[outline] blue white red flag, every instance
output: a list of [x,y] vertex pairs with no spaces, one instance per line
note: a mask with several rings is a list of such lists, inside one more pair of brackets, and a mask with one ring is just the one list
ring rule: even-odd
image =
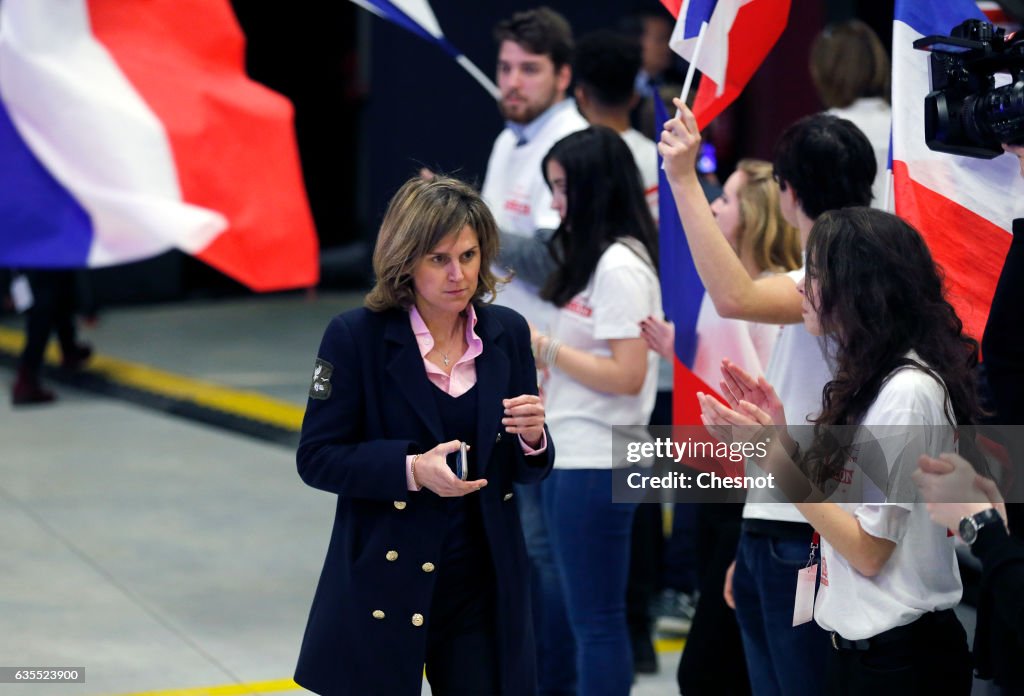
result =
[[151,0],[145,3],[125,3],[118,0],[4,0],[0,5],[0,233],[0,265],[25,268],[105,266],[143,259],[173,249],[184,250],[257,291],[315,285],[318,274],[317,240],[304,189],[292,124],[293,108],[285,98],[249,80],[244,73],[244,39],[227,0]]
[[[787,23],[791,0],[690,0],[681,3],[674,0],[661,1],[677,19],[677,24],[670,40],[670,47],[686,60],[692,62],[703,75],[693,107],[699,126],[703,128],[737,98],[779,38]],[[700,53],[695,56],[699,27],[703,21],[709,21]]]
[[460,51],[446,38],[428,0],[350,0],[355,4],[388,21],[401,27],[425,40],[438,46],[458,63],[482,86],[497,100],[500,96],[497,86],[485,75]]
[[[675,351],[673,397],[673,423],[683,425],[700,425],[696,392],[712,393],[716,392],[691,372],[697,348],[697,321],[705,290],[692,259],[673,196],[664,171],[661,166],[662,159],[659,152],[658,162],[659,182],[659,259],[663,306],[667,319],[675,324]],[[669,119],[663,101],[656,98],[654,102],[656,123],[660,125]]]
[[1024,185],[1016,158],[1004,155],[988,161],[930,151],[924,140],[924,98],[930,90],[928,53],[912,48],[913,41],[928,35],[949,35],[952,28],[967,18],[983,18],[975,3],[969,0],[933,0],[927,3],[913,0],[896,0],[893,39],[893,117],[892,160],[895,212],[922,233],[937,261],[945,271],[947,291],[969,334],[981,338],[995,287],[1011,237],[1011,220],[1024,216]]
[[696,38],[699,34],[703,22],[710,22],[718,0],[684,0],[680,8],[679,20],[683,22],[683,28],[682,39]]

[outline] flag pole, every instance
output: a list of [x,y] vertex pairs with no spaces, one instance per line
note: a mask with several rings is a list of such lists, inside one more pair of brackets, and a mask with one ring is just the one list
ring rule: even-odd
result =
[[497,86],[473,63],[464,54],[459,54],[456,58],[456,62],[466,70],[480,85],[484,87],[493,98],[497,101],[500,97],[500,92]]
[[[695,67],[701,51],[703,42],[708,25],[708,21],[702,21],[692,56],[690,59],[687,72],[681,92],[680,99],[687,104],[688,95],[693,81],[695,71]],[[676,116],[678,118],[681,112],[677,109]]]
[[[708,24],[708,21],[702,21],[693,53],[690,60],[688,69],[681,92],[680,99],[686,104],[688,95],[694,76],[696,63],[700,53]],[[678,108],[675,113],[676,118],[681,117],[681,112]],[[661,99],[661,95],[656,92],[654,96],[655,99]],[[660,168],[664,170],[665,165],[663,160]]]

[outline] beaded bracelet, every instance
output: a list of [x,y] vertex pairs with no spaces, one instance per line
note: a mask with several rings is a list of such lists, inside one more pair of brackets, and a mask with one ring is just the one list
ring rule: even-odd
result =
[[423,487],[418,481],[416,476],[415,467],[416,461],[420,458],[421,454],[416,454],[413,458],[410,463],[410,471],[412,479],[414,484],[418,489]]

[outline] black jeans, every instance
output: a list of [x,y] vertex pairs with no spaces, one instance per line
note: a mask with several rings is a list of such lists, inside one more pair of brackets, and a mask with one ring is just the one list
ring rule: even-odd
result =
[[939,693],[945,696],[969,696],[972,685],[972,669],[964,629],[952,610],[926,614],[911,624],[893,629],[871,639],[868,650],[830,649],[826,677],[826,693],[838,696],[931,696]]
[[728,607],[723,596],[724,581],[728,567],[735,560],[742,519],[742,503],[697,503],[697,565],[700,570],[700,594],[689,635],[676,672],[680,693],[689,696],[748,696],[751,692],[740,632],[734,610]]
[[472,558],[441,564],[432,600],[426,650],[426,675],[434,696],[498,696],[500,692],[496,616],[497,606],[493,574],[479,558]]
[[70,270],[34,270],[26,273],[33,294],[34,304],[27,312],[26,327],[26,342],[20,361],[20,367],[26,373],[33,376],[38,375],[51,331],[56,328],[62,351],[66,355],[73,349],[76,342],[74,320],[75,296],[75,273]]

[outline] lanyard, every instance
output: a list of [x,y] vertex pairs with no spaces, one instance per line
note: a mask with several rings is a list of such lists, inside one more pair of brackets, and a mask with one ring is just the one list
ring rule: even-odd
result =
[[814,530],[809,550],[809,556],[805,568],[813,565],[815,561],[816,553],[820,546],[820,534]]

